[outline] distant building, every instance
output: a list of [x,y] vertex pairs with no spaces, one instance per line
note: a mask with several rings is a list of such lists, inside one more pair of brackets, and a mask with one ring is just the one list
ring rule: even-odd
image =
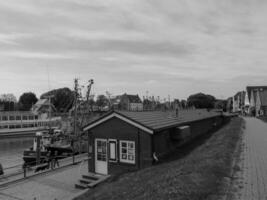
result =
[[50,127],[55,127],[59,126],[61,122],[61,118],[59,117],[54,117],[50,119],[44,117],[33,113],[34,112],[28,111],[7,111],[3,112],[0,112],[0,133],[5,133],[10,132],[11,129],[13,132],[17,132],[24,131],[24,132],[29,131],[33,132],[42,130],[46,129]]
[[236,93],[233,98],[233,112],[238,112],[243,113],[245,109],[245,99],[246,93],[245,91],[241,91],[237,93]]
[[120,98],[119,109],[123,110],[132,111],[143,111],[143,104],[139,96],[137,95],[131,95],[124,93],[126,94],[123,94]]
[[112,109],[117,110],[119,109],[120,104],[121,100],[121,96],[119,94],[118,96],[112,97],[110,100],[110,102]]
[[5,106],[4,103],[0,102],[0,111],[4,111],[5,110]]
[[39,115],[45,115],[44,118],[46,118],[51,111],[51,113],[56,112],[56,110],[55,106],[51,103],[50,104],[49,99],[41,99],[39,100],[32,106],[31,110],[34,114]]
[[227,112],[233,112],[233,97],[229,97],[227,100],[227,103],[226,108]]
[[249,86],[248,85],[247,90],[249,105],[248,111],[251,115],[258,116],[267,116],[267,86]]

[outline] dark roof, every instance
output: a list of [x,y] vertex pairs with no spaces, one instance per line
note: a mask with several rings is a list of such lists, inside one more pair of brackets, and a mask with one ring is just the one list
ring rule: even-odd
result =
[[175,117],[175,112],[153,111],[134,112],[128,111],[115,111],[111,112],[97,120],[91,123],[84,127],[84,129],[89,126],[106,117],[113,113],[116,113],[121,116],[144,127],[153,131],[153,132],[158,131],[169,128],[178,126],[189,122],[195,121],[222,115],[218,112],[212,111],[209,112],[205,109],[200,109],[198,110],[189,110],[179,111],[179,117]]
[[142,102],[139,96],[137,95],[133,95],[125,94],[122,96],[126,96],[129,100],[130,103],[142,103]]
[[249,101],[251,98],[251,91],[253,91],[254,99],[256,102],[256,92],[259,91],[260,99],[262,107],[263,106],[267,106],[267,86],[248,86],[247,89]]
[[251,90],[261,90],[259,91],[263,90],[267,90],[267,86],[247,86],[247,91],[249,99],[251,98]]
[[259,92],[261,103],[262,106],[267,106],[267,90],[264,90]]

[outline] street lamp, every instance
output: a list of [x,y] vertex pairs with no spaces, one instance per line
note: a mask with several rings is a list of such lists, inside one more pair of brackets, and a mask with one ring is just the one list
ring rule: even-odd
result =
[[40,164],[40,156],[41,150],[40,145],[42,134],[42,132],[36,132],[37,143],[36,144],[36,163],[37,165]]

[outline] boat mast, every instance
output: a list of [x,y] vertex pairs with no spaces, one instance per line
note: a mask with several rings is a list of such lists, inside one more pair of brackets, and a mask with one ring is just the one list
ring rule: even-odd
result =
[[77,101],[79,92],[78,91],[79,89],[78,84],[78,80],[76,77],[74,80],[74,136],[77,136]]
[[49,110],[48,114],[49,124],[49,132],[51,135],[51,122],[52,108],[51,98],[55,97],[53,96],[55,95],[48,95],[43,98],[45,98],[49,100]]
[[[90,96],[91,88],[94,83],[94,81],[95,80],[91,79],[87,82],[89,83],[87,87],[86,98],[84,105],[85,105],[85,111],[89,110],[89,100]],[[82,128],[84,120],[85,116],[86,113],[84,112],[82,116],[81,124],[80,124]]]

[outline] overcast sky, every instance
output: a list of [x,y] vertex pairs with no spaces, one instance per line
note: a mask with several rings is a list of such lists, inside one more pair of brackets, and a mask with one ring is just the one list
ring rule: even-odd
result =
[[165,97],[169,94],[173,97],[184,98],[193,93],[200,92],[208,93],[220,98],[226,98],[238,91],[244,89],[246,85],[267,85],[267,1],[263,0],[163,0],[37,0],[9,0],[0,2],[0,93],[14,93],[17,97],[27,91],[32,91],[39,95],[47,90],[66,86],[72,88],[74,77],[80,78],[81,83],[85,83],[87,79],[94,78],[93,93],[97,94],[109,91],[114,95],[126,92],[143,96],[148,90],[150,95]]

